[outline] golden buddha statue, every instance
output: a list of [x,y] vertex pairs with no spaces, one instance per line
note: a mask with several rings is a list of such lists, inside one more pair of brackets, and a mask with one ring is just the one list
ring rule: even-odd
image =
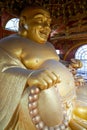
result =
[[[52,44],[47,41],[51,30],[50,27],[51,19],[50,15],[48,11],[40,7],[31,7],[23,10],[20,16],[19,29],[18,34],[14,34],[5,38],[1,39],[0,44],[0,130],[85,130],[87,127],[87,106],[85,102],[86,101],[87,93],[85,96],[83,91],[78,90],[78,100],[76,97],[76,93],[74,79],[72,74],[67,67],[60,63],[59,58]],[[83,100],[79,100],[83,97]]]

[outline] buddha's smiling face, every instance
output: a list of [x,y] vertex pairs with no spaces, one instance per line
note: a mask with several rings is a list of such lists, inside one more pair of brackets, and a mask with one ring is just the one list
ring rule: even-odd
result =
[[26,22],[25,26],[27,30],[27,38],[28,38],[38,43],[42,44],[46,42],[49,36],[51,30],[50,27],[51,20],[50,15],[48,12],[42,9],[36,9],[32,10],[30,12],[30,9],[26,15],[27,16],[26,21]]

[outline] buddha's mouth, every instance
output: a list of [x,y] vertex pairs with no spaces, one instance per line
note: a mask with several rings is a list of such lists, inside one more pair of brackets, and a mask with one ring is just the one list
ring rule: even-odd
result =
[[40,31],[39,34],[40,37],[44,39],[47,39],[49,35],[49,31]]

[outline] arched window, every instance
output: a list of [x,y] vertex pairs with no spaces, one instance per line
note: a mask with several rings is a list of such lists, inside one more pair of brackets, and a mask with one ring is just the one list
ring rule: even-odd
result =
[[83,67],[79,69],[78,68],[78,72],[77,70],[78,74],[82,75],[87,81],[87,45],[84,45],[82,46],[76,51],[75,56],[76,59],[80,59],[82,62],[83,63]]
[[13,18],[9,20],[6,24],[5,29],[17,32],[19,27],[19,19],[17,18]]

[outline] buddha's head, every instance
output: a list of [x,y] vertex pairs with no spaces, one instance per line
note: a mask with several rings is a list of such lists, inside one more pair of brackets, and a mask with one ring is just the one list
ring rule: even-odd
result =
[[19,26],[19,34],[25,37],[29,38],[29,39],[41,44],[45,43],[47,40],[49,36],[51,30],[50,27],[51,20],[50,15],[48,11],[40,7],[29,7],[25,9],[21,12]]

